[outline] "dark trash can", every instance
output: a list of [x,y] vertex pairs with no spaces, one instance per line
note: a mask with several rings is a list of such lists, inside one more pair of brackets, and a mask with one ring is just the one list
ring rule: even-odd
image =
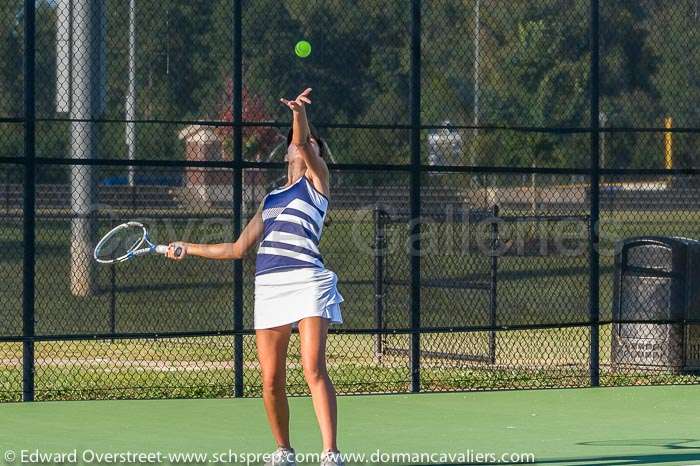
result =
[[615,263],[613,307],[612,364],[617,367],[669,369],[675,371],[694,371],[700,369],[700,287],[700,241],[685,238],[648,236],[630,238],[623,241],[620,253],[616,255]]

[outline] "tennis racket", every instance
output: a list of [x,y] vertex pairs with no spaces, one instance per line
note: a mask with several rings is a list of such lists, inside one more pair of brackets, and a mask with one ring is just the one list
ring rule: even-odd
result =
[[[100,263],[109,264],[124,262],[143,255],[155,253],[160,254],[166,254],[169,246],[163,245],[155,245],[149,238],[148,231],[144,225],[138,222],[131,221],[126,223],[121,224],[111,230],[105,235],[101,239],[96,246],[93,255],[95,260]],[[175,256],[178,257],[182,254],[182,247],[177,247],[175,251]]]

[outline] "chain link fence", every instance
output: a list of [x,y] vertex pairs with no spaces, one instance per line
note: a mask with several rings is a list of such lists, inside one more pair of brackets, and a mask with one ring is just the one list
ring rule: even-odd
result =
[[[400,0],[376,1],[182,0],[4,0],[0,6],[0,159],[0,296],[0,400],[259,396],[261,383],[252,327],[254,262],[187,260],[178,264],[155,256],[117,265],[99,265],[91,257],[96,240],[113,226],[131,219],[146,223],[154,241],[232,242],[270,189],[286,183],[285,140],[290,115],[276,100],[314,87],[310,116],[329,143],[332,201],[321,249],[327,266],[338,274],[345,322],[329,335],[329,371],[340,394],[689,383],[700,383],[700,302],[694,295],[692,244],[685,264],[680,245],[638,251],[636,266],[620,246],[634,237],[700,237],[700,87],[695,74],[700,65],[700,7],[697,0],[600,2],[596,0]],[[295,335],[290,346],[289,393],[307,394]],[[294,44],[303,38],[313,45],[309,58],[295,57]]]

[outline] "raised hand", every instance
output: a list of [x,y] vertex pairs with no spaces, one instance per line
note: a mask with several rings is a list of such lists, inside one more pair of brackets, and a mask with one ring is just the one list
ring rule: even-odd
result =
[[282,98],[280,100],[281,103],[288,107],[294,112],[299,112],[303,111],[306,104],[310,104],[312,103],[309,97],[312,90],[311,88],[307,88],[293,100],[289,100]]

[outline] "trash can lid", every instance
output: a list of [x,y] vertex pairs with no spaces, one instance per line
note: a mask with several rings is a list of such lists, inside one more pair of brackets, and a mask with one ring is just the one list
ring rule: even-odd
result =
[[678,236],[637,236],[635,237],[625,238],[622,242],[623,245],[627,245],[633,243],[644,242],[666,244],[670,245],[675,244],[680,244],[692,246],[700,245],[700,240]]

